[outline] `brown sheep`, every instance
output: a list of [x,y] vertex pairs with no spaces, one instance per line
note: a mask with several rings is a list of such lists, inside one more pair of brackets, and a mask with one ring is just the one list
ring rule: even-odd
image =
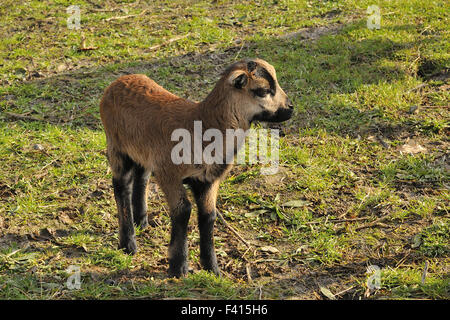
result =
[[[203,268],[219,275],[219,271],[213,241],[213,228],[216,217],[216,201],[219,184],[230,170],[232,165],[228,160],[221,163],[188,163],[174,164],[171,157],[171,151],[177,143],[170,138],[174,130],[182,128],[194,132],[194,121],[201,121],[203,131],[214,127],[224,133],[228,129],[237,129],[248,130],[253,121],[280,122],[290,119],[293,112],[293,105],[279,85],[273,66],[260,59],[247,59],[235,63],[227,69],[208,96],[201,102],[193,102],[179,97],[169,92],[144,75],[135,74],[122,76],[111,84],[105,91],[100,104],[100,112],[107,139],[107,155],[112,170],[114,195],[117,204],[119,221],[119,248],[123,248],[126,253],[134,254],[137,249],[135,237],[134,224],[141,227],[147,226],[147,213],[146,192],[148,178],[152,172],[170,207],[171,229],[171,238],[169,246],[169,275],[179,277],[184,275],[188,272],[187,253],[187,229],[191,208],[184,185],[187,184],[193,192],[198,208],[198,223],[200,235],[200,258]],[[238,147],[225,146],[223,157],[236,154]]]

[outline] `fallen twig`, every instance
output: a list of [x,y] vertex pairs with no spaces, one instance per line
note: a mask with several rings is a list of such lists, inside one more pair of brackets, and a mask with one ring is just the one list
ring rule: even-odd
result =
[[19,114],[11,112],[4,112],[5,115],[9,118],[17,120],[30,121],[35,121],[46,122],[52,124],[58,124],[71,122],[72,118],[71,120],[65,119],[58,119],[51,117],[47,116],[46,118],[42,118],[26,115],[28,114]]
[[128,13],[123,10],[124,9],[118,8],[113,8],[109,9],[99,8],[100,9],[95,8],[91,8],[90,11],[99,12],[108,12],[121,11],[125,13]]
[[[363,229],[372,227],[376,226],[383,227],[388,227],[390,226],[383,223],[381,223],[389,218],[389,216],[387,215],[373,221],[359,226],[354,229],[356,231]],[[338,234],[345,230],[347,228],[343,227],[339,228],[341,229],[336,230],[337,235]]]
[[349,291],[355,287],[356,286],[352,286],[340,292],[335,294],[335,296],[339,296]]
[[40,118],[32,116],[31,116],[24,114],[19,114],[11,112],[4,112],[4,114],[8,116],[10,118],[21,120],[34,121],[47,121],[47,120]]
[[87,47],[83,47],[79,48],[79,51],[85,51],[96,50],[100,47],[89,46]]
[[385,149],[389,149],[389,144],[388,144],[384,141],[382,136],[380,135],[382,134],[377,134],[376,137],[377,139],[380,143]]
[[413,92],[422,88],[428,85],[427,83],[422,83],[417,86],[406,91],[406,93],[408,93]]
[[219,219],[234,235],[243,243],[248,247],[250,247],[250,245],[238,232],[227,223],[220,212],[217,212],[217,215]]
[[412,250],[408,250],[404,256],[400,260],[396,265],[395,267],[396,269],[400,267],[406,260],[406,259],[409,255],[411,251]]
[[134,14],[122,16],[117,16],[108,18],[104,20],[104,21],[108,22],[113,20],[117,20],[126,19],[128,18],[140,16],[146,13],[147,12],[147,8],[140,13],[138,14]]
[[246,43],[244,43],[246,42],[242,40],[242,44],[238,52],[234,58],[234,61],[236,61],[242,50]]
[[[358,217],[356,218],[350,218],[338,219],[334,219],[326,220],[324,223],[324,224],[328,222],[337,223],[351,222],[356,221],[367,220],[371,217]],[[303,223],[306,225],[317,224],[323,223],[320,221],[309,221],[311,222],[307,222]]]
[[388,225],[383,223],[377,222],[373,222],[375,223],[372,223],[358,227],[354,230],[356,231],[361,230],[367,228],[374,227],[378,227],[387,228],[390,226]]
[[80,47],[78,50],[79,51],[84,51],[86,48],[86,40],[83,34]]
[[251,275],[251,267],[250,263],[247,263],[246,266],[246,271],[248,282],[251,283],[253,282]]
[[175,37],[168,40],[160,44],[152,46],[153,47],[151,47],[147,49],[151,51],[154,50],[161,48],[159,47],[165,46],[169,44],[184,38],[188,37],[190,34],[189,32],[188,34]]
[[384,221],[388,219],[390,217],[387,215],[385,216],[384,216],[375,220],[375,221],[361,225],[361,226],[355,228],[355,232],[357,230],[365,229],[366,228],[375,226],[388,227],[388,225],[382,223],[382,221]]
[[260,259],[259,259],[252,261],[252,263],[257,264],[257,263],[266,262],[276,262],[285,261],[285,259],[279,258],[280,259],[270,258],[262,258]]

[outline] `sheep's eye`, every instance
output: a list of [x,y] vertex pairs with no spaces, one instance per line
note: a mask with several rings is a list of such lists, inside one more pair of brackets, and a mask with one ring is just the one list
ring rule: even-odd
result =
[[271,90],[270,89],[258,88],[253,90],[252,90],[255,95],[259,97],[264,97],[268,94],[269,94]]

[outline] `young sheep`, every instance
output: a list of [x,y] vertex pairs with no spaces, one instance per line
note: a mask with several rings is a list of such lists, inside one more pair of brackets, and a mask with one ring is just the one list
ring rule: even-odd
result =
[[[203,129],[215,128],[225,133],[226,129],[248,129],[253,121],[280,122],[290,119],[293,111],[293,105],[283,90],[279,86],[273,66],[260,59],[246,59],[233,64],[226,70],[209,95],[201,103],[193,102],[179,97],[169,92],[144,75],[125,75],[113,82],[105,91],[100,104],[100,112],[107,139],[107,155],[112,170],[114,195],[117,204],[119,221],[119,248],[123,248],[126,253],[134,254],[137,249],[135,238],[134,224],[141,227],[147,226],[147,215],[146,190],[148,178],[152,172],[170,207],[171,229],[171,238],[169,246],[169,275],[179,277],[184,275],[188,272],[187,253],[187,228],[191,210],[191,206],[183,184],[187,184],[193,192],[198,208],[198,223],[200,235],[200,258],[203,268],[219,275],[219,270],[213,244],[213,228],[216,217],[216,201],[219,184],[230,170],[232,165],[226,162],[209,164],[174,164],[171,158],[171,151],[177,142],[170,139],[174,129],[184,128],[193,133],[194,121],[201,121]],[[232,153],[236,154],[237,148],[233,147]]]

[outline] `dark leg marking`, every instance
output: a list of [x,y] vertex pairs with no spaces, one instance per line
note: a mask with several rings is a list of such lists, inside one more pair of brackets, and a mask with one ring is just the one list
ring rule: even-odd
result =
[[146,191],[149,174],[143,167],[135,163],[133,167],[133,179],[132,202],[133,214],[134,224],[143,228],[148,227],[147,210],[147,195]]
[[177,207],[171,210],[171,238],[169,246],[169,276],[176,277],[180,277],[186,275],[188,271],[188,260],[187,229],[191,211],[191,205],[187,198],[182,198],[181,201]]
[[218,184],[213,184],[208,182],[204,182],[194,179],[187,179],[185,182],[189,185],[195,197],[198,209],[198,223],[200,235],[200,260],[203,268],[216,274],[216,275],[220,275],[220,271],[217,262],[214,246],[214,224],[217,216],[216,207],[215,208]]
[[127,253],[132,254],[136,253],[137,249],[135,238],[131,200],[132,186],[133,181],[132,170],[134,163],[127,155],[121,154],[116,154],[116,161],[120,164],[113,174],[113,182],[114,194],[118,210],[119,226],[119,249],[123,249]]

